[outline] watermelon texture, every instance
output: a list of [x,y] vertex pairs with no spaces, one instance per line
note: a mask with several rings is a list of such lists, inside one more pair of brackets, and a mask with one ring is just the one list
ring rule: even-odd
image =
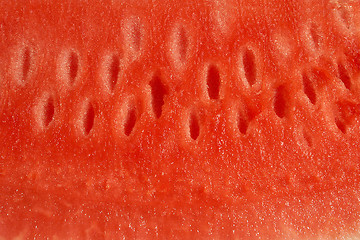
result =
[[1,0],[0,9],[0,239],[342,239],[359,237],[360,205],[360,2],[355,0],[180,0],[161,0],[52,1],[48,0],[16,1]]

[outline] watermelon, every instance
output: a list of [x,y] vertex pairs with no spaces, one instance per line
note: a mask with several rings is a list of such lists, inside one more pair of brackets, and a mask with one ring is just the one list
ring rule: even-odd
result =
[[61,1],[36,0],[32,1],[1,1],[0,24],[0,239],[330,239],[359,237],[360,190],[360,149],[360,2],[353,0],[298,1],[276,0],[123,1]]

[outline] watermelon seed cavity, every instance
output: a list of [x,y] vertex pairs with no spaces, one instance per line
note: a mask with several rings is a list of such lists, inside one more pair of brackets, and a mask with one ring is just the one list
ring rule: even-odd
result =
[[54,116],[54,110],[55,112],[54,105],[54,101],[52,97],[50,96],[46,101],[46,102],[43,109],[43,124],[46,128],[52,121]]
[[23,79],[21,80],[25,81],[27,77],[30,67],[30,50],[27,48],[25,48],[23,56]]
[[312,147],[312,141],[311,137],[308,132],[307,130],[303,129],[303,135],[304,139],[308,146],[308,147]]
[[284,119],[286,110],[287,106],[287,103],[285,99],[285,87],[282,85],[278,87],[275,94],[274,103],[274,110],[277,116]]
[[136,112],[135,108],[132,107],[128,110],[124,125],[124,132],[126,136],[129,136],[133,130],[134,127],[137,119],[136,116]]
[[310,82],[309,76],[305,73],[303,73],[303,84],[304,92],[309,99],[312,104],[316,104],[316,93],[311,81]]
[[132,28],[132,34],[133,44],[136,51],[139,51],[140,47],[140,43],[141,39],[140,29],[138,25],[136,24],[134,24]]
[[141,34],[140,23],[139,19],[135,18],[131,20],[130,21],[127,26],[127,35],[128,41],[131,47],[131,48],[134,52],[138,52],[140,50],[141,40]]
[[337,118],[335,120],[336,126],[340,129],[338,130],[342,130],[340,131],[345,134],[346,132],[346,126],[345,124],[341,119]]
[[83,128],[85,135],[88,135],[92,129],[93,127],[95,115],[94,109],[91,103],[89,102],[85,111],[85,114],[83,120]]
[[109,87],[112,92],[114,88],[117,83],[118,79],[118,77],[120,69],[119,64],[120,64],[119,59],[120,58],[116,55],[115,55],[113,56],[112,56],[110,65],[109,66],[108,72],[109,80],[108,78],[109,83]]
[[158,118],[161,116],[162,112],[162,108],[164,104],[164,97],[167,92],[160,78],[157,74],[155,74],[152,79],[150,83],[152,99],[152,104],[154,115],[155,113],[156,118]]
[[208,69],[207,81],[207,85],[208,93],[210,99],[217,99],[219,98],[220,80],[220,75],[218,70],[216,66],[212,65],[210,65]]
[[250,86],[252,86],[256,81],[256,73],[255,58],[254,54],[251,50],[247,49],[244,54],[243,57],[243,65],[245,73],[245,76]]
[[348,73],[343,64],[339,63],[338,66],[338,72],[340,80],[342,81],[347,89],[350,89],[351,87],[351,80]]
[[185,31],[183,28],[180,28],[178,33],[178,37],[177,42],[178,48],[179,58],[181,62],[185,61],[187,52],[188,42]]
[[190,137],[194,140],[196,140],[198,137],[200,133],[200,128],[199,123],[197,117],[194,113],[192,113],[190,114],[189,125]]
[[169,44],[169,48],[170,58],[172,58],[174,65],[174,67],[179,69],[185,66],[184,64],[186,61],[188,53],[189,44],[189,40],[187,36],[187,33],[183,26],[175,26]]
[[249,123],[249,119],[245,116],[243,115],[246,115],[241,113],[241,112],[239,112],[238,117],[238,125],[237,123],[239,131],[243,134],[246,134],[248,127]]
[[349,11],[348,10],[346,5],[345,7],[345,4],[337,7],[339,8],[337,9],[339,16],[345,27],[349,29],[351,24],[350,25],[351,20],[351,16]]
[[30,49],[27,47],[25,47],[22,51],[19,61],[20,62],[20,66],[17,67],[18,71],[17,70],[18,76],[17,74],[19,84],[24,84],[26,81],[28,77],[31,63],[31,58]]
[[314,44],[315,48],[318,48],[319,47],[319,43],[320,37],[318,33],[318,28],[315,24],[311,24],[310,29],[310,35]]
[[72,84],[73,84],[77,76],[78,72],[79,64],[79,60],[77,54],[74,52],[70,52],[68,59],[68,75],[69,83]]

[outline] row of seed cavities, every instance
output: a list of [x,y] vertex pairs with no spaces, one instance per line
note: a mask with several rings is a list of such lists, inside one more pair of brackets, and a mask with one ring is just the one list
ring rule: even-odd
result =
[[[59,77],[66,85],[71,87],[76,84],[81,66],[81,59],[76,51],[72,50],[68,50],[60,54],[57,68]],[[34,52],[29,46],[22,46],[16,55],[13,66],[12,71],[15,81],[19,86],[23,86],[27,84],[28,80],[33,73],[33,58]],[[108,91],[113,92],[118,82],[121,69],[120,64],[120,56],[116,54],[111,54],[103,58],[103,63],[101,75],[104,80],[105,86]],[[35,112],[41,126],[45,128],[52,123],[55,113],[55,104],[53,96],[49,94],[45,94],[37,105]],[[162,113],[162,107],[164,104],[164,95],[167,94],[167,90],[162,81],[159,75],[154,74],[152,79],[149,84],[151,89],[153,113],[156,118],[160,117]],[[209,99],[219,99],[220,86],[221,82],[218,67],[214,64],[207,65],[207,76],[206,87]],[[244,72],[244,76],[248,81],[248,85],[252,86],[256,81],[255,57],[253,51],[248,49],[244,53],[243,58]],[[91,102],[87,102],[84,112],[84,116],[83,131],[85,135],[89,134],[93,126],[95,116],[96,116]],[[130,135],[135,124],[137,111],[130,109],[127,118],[124,129],[125,135]],[[192,130],[190,136],[195,140],[199,134],[197,130],[197,120],[194,113],[192,114],[189,121]],[[181,54],[185,54],[185,50],[180,50]],[[183,35],[183,31],[180,31],[179,35]],[[180,59],[185,58],[183,55]],[[183,38],[183,36],[178,37]]]
[[[246,79],[246,83],[248,87],[252,87],[257,81],[256,55],[252,49],[248,48],[243,51],[240,65],[241,79]],[[74,84],[78,76],[79,67],[80,63],[78,54],[74,51],[69,51],[61,57],[62,61],[60,71],[63,79],[65,79],[70,86]],[[114,54],[105,58],[102,75],[107,89],[112,93],[118,81],[120,70],[120,59],[118,55]],[[153,113],[156,118],[160,117],[162,113],[162,107],[164,104],[164,97],[167,91],[160,77],[155,74],[149,84],[151,89]],[[219,69],[214,63],[207,66],[206,86],[208,98],[214,100],[219,99],[220,94],[221,76]],[[18,66],[19,70],[15,71],[15,77],[20,85],[25,83],[31,68],[31,51],[29,47],[25,47],[22,52]],[[42,99],[36,113],[42,112],[40,115],[40,125],[46,127],[52,122],[55,112],[54,100],[52,96],[46,96],[46,99]],[[283,85],[276,88],[273,104],[276,115],[280,118],[284,118],[286,114],[286,90]],[[303,76],[303,90],[312,105],[316,105],[317,100],[316,90],[314,84],[314,74],[308,71],[304,71]],[[95,115],[94,109],[90,101],[84,109],[83,128],[85,135],[89,134],[93,126]],[[125,117],[124,130],[124,135],[130,135],[136,123],[137,113],[133,105]],[[338,77],[343,83],[345,88],[350,90],[352,86],[352,81],[346,69],[340,61],[338,64]],[[190,113],[189,122],[190,135],[192,139],[196,140],[199,135],[199,126],[196,114]],[[241,113],[238,120],[240,133],[246,134],[249,118]],[[342,132],[346,133],[346,127],[341,120],[336,119],[336,124]]]
[[[149,84],[151,91],[151,103],[153,115],[156,119],[160,118],[162,114],[162,108],[165,103],[163,97],[167,94],[167,90],[158,74],[154,74]],[[131,98],[130,102],[125,100],[123,107],[120,111],[120,119],[122,119],[122,131],[124,135],[129,136],[132,132],[141,113],[136,107]],[[48,95],[40,101],[36,108],[36,116],[41,126],[45,129],[50,125],[54,118],[55,112],[55,106],[53,97]],[[209,65],[207,71],[207,90],[208,98],[212,100],[219,100],[219,95],[221,79],[221,75],[218,69],[215,65]],[[91,102],[87,101],[80,110],[81,119],[77,122],[82,132],[86,135],[90,134],[94,124],[96,116],[96,112]],[[286,118],[287,98],[288,98],[285,87],[282,85],[276,89],[273,104],[274,111],[279,118]],[[315,105],[317,101],[315,89],[310,79],[314,77],[312,72],[304,72],[303,77],[303,84],[304,94],[308,99],[311,104]],[[250,122],[253,118],[251,111],[248,109],[242,109],[238,111],[236,118],[238,130],[242,134],[247,134],[247,130]],[[196,140],[200,134],[201,127],[196,112],[190,112],[188,118],[188,135],[191,139]],[[117,58],[113,58],[108,69],[108,79],[114,83],[114,88],[118,78],[119,70]],[[78,68],[74,62],[78,62],[72,52],[69,56],[69,61],[73,63],[69,65],[68,76],[72,78],[76,78],[76,72],[71,68]],[[344,133],[346,133],[346,124],[340,119],[335,119],[336,126]],[[250,51],[244,57],[244,64],[253,64],[253,60],[248,60],[255,58]],[[251,73],[244,74],[255,78],[256,71],[254,66],[246,67]],[[347,72],[340,66],[340,78],[346,78],[349,82]],[[311,139],[309,139],[309,134],[304,133],[307,141],[311,146]]]
[[[255,85],[260,85],[257,75],[257,51],[251,48],[243,48],[239,63],[240,78],[245,80],[244,82],[245,86],[252,87]],[[176,68],[182,68],[188,57],[189,47],[189,41],[185,28],[179,27],[173,34],[170,46],[170,53]],[[77,51],[68,51],[60,57],[61,64],[60,71],[61,78],[65,80],[70,85],[75,84],[78,74],[80,63],[79,57]],[[120,63],[120,56],[116,54],[107,56],[104,60],[102,73],[106,87],[110,92],[114,91],[119,78],[119,74],[121,70]],[[32,59],[31,61],[32,50],[28,47],[24,47],[20,53],[14,71],[15,78],[20,85],[24,85],[31,69]],[[152,95],[152,105],[154,114],[158,119],[161,115],[166,89],[159,77],[155,76],[150,83]],[[218,99],[220,93],[221,75],[217,66],[213,64],[209,64],[207,71],[207,77],[206,86],[209,99]],[[141,50],[141,43],[142,33],[139,22],[129,26],[129,34],[126,35],[131,54],[135,55]],[[280,118],[284,118],[286,114],[286,93],[284,85],[276,88],[273,104],[276,115]],[[43,112],[40,122],[42,126],[47,127],[52,121],[55,113],[54,104],[54,100],[51,95],[46,100],[42,100]],[[303,72],[303,89],[305,94],[313,105],[317,103],[316,90],[312,79],[308,72]],[[85,112],[83,131],[86,135],[90,133],[93,125],[95,114],[91,102],[89,102]],[[320,44],[320,39],[316,25],[310,24],[305,39],[310,40],[309,46],[314,49],[318,48]],[[130,109],[124,125],[124,134],[130,135],[135,124],[137,111]],[[352,81],[343,64],[339,61],[338,68],[339,78],[347,89],[351,89]],[[193,139],[197,139],[199,132],[199,128],[195,114],[191,114],[189,122],[190,126],[190,135]],[[242,133],[246,134],[247,125],[239,124],[239,128]],[[341,131],[345,133],[345,127],[338,120],[336,124]],[[239,122],[244,122],[240,118]]]

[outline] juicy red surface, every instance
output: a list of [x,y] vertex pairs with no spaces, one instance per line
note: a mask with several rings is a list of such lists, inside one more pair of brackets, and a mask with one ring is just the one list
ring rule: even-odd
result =
[[[109,239],[120,238],[216,238],[223,239],[246,238],[287,238],[327,236],[334,237],[350,235],[358,230],[360,158],[359,89],[360,64],[359,25],[359,3],[352,1],[337,4],[330,1],[228,1],[110,1],[102,3],[92,1],[88,3],[64,1],[1,2],[0,21],[0,236],[6,239],[14,237],[27,238],[42,237]],[[114,56],[118,56],[118,68],[114,66]]]

